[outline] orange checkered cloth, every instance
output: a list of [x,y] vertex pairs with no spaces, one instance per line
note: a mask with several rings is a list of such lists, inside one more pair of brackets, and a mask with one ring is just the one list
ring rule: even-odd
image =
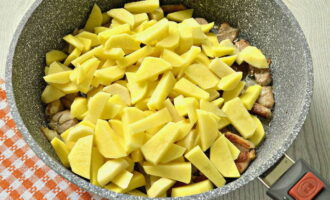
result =
[[18,130],[14,121],[9,111],[4,88],[4,82],[0,80],[0,200],[15,200],[22,199],[26,200],[37,199],[73,199],[102,199],[99,197],[89,193],[63,178],[44,164],[29,147]]

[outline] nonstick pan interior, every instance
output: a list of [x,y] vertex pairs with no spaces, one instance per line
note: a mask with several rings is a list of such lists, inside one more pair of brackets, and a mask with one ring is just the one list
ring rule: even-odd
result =
[[[293,16],[281,1],[275,0],[251,0],[247,1],[237,0],[187,0],[182,2],[187,6],[195,9],[195,16],[205,17],[209,21],[228,22],[241,30],[240,37],[245,38],[254,45],[259,47],[266,55],[272,59],[273,82],[276,101],[273,120],[270,125],[266,127],[268,137],[258,150],[257,158],[243,175],[237,180],[221,188],[196,196],[196,198],[207,199],[225,194],[245,184],[259,175],[274,164],[291,144],[299,132],[307,114],[311,99],[313,78],[312,73],[312,63],[309,49],[302,31]],[[44,58],[45,53],[52,49],[61,49],[64,44],[61,38],[65,35],[72,32],[76,27],[82,27],[94,3],[98,3],[104,11],[114,7],[121,7],[125,1],[113,0],[37,0],[22,20],[15,34],[10,50],[7,62],[6,75],[6,86],[13,116],[20,130],[31,147],[42,160],[55,171],[82,188],[108,198],[139,199],[143,197],[134,197],[118,194],[93,186],[83,179],[61,166],[49,143],[38,128],[45,125],[44,109],[40,99],[41,92],[45,86],[42,76],[45,65]],[[162,3],[177,3],[181,1],[162,1]],[[189,196],[184,199],[191,199]]]

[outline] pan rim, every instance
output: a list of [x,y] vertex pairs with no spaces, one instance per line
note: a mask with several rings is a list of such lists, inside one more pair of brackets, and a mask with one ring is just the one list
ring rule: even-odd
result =
[[[37,142],[33,138],[24,124],[16,105],[12,84],[12,66],[17,42],[28,20],[41,3],[44,0],[36,0],[26,12],[20,22],[13,36],[8,52],[5,74],[5,85],[8,102],[12,116],[16,123],[18,129],[22,134],[24,139],[39,158],[49,167],[61,176],[87,191],[105,198],[130,199],[134,200],[149,199],[156,199],[154,198],[148,198],[116,193],[93,185],[73,173],[64,167],[59,163],[54,161],[48,154],[44,152]],[[289,137],[283,142],[283,146],[274,154],[254,170],[249,172],[249,174],[244,174],[238,179],[224,186],[205,193],[191,196],[171,198],[171,199],[186,200],[194,198],[207,199],[218,197],[237,189],[248,183],[262,174],[279,160],[291,145],[300,131],[305,121],[312,101],[312,97],[314,81],[313,76],[313,64],[309,46],[305,36],[298,22],[286,5],[280,0],[272,0],[277,4],[288,18],[293,27],[302,39],[301,41],[305,51],[307,67],[307,78],[305,94],[303,101],[303,107],[296,123]],[[170,199],[168,198],[156,198],[159,199]]]

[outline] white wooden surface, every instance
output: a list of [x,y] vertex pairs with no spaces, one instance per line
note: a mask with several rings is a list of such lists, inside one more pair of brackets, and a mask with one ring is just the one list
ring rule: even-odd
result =
[[[284,0],[284,1],[296,17],[301,26],[304,31],[311,49],[314,65],[314,77],[315,81],[313,103],[308,117],[301,133],[298,137],[293,146],[289,149],[288,154],[296,159],[301,158],[305,159],[309,164],[317,170],[330,182],[330,124],[329,120],[330,116],[330,0]],[[33,0],[0,0],[0,77],[4,79],[4,72],[7,53],[12,36],[20,20],[25,12],[33,2]],[[220,199],[270,199],[265,195],[266,190],[261,183],[256,180],[247,185],[225,196]]]

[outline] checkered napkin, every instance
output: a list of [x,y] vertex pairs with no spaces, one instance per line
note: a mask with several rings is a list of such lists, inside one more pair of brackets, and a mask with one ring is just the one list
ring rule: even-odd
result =
[[27,143],[23,139],[21,134],[18,130],[7,106],[4,82],[0,80],[0,200],[14,200],[25,199],[23,200],[40,199],[73,199],[100,199],[100,197],[91,194],[71,183],[46,166],[35,154],[29,147]]

